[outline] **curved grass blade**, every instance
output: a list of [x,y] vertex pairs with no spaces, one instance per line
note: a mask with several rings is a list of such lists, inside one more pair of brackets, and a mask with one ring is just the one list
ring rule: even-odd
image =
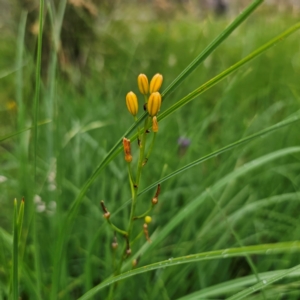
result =
[[150,251],[158,244],[177,226],[188,216],[192,213],[195,212],[199,205],[201,205],[207,197],[208,197],[214,192],[226,186],[230,182],[268,163],[281,157],[299,152],[300,152],[300,147],[290,147],[273,152],[263,156],[251,161],[237,169],[225,176],[214,184],[213,186],[209,187],[204,191],[196,198],[190,202],[186,205],[184,210],[180,210],[170,221],[159,233],[155,240],[153,240],[147,251]]
[[[208,287],[193,293],[185,296],[176,300],[192,300],[205,299],[209,297],[213,297],[217,298],[229,293],[240,289],[255,283],[256,279],[254,275],[250,275],[244,277],[224,282],[223,283]],[[273,277],[282,274],[287,270],[279,270],[277,271],[272,271],[261,273],[259,274],[261,279],[268,281]],[[293,272],[286,275],[286,276],[291,277],[300,277],[300,269]]]
[[152,184],[139,193],[139,195],[143,194],[151,189],[155,187],[157,187],[158,184],[163,182],[199,164],[213,157],[215,157],[238,146],[251,141],[252,140],[272,132],[278,129],[292,124],[296,122],[300,121],[300,114],[298,114],[274,125],[267,128],[263,130],[249,136],[241,139],[220,149],[213,152],[194,161],[181,168],[180,168],[164,177],[157,181]]
[[[288,242],[272,244],[256,245],[237,248],[225,249],[206,252],[185,256],[162,261],[142,267],[126,272],[114,277],[112,277],[99,284],[78,299],[79,300],[85,300],[89,299],[102,289],[114,283],[127,278],[143,273],[151,271],[158,269],[163,268],[174,266],[181,264],[203,261],[228,258],[233,257],[243,257],[247,254],[248,255],[260,254],[262,255],[267,253],[265,252],[272,250],[271,254],[293,251],[300,251],[300,241],[294,241],[292,242]],[[293,269],[290,273],[294,271]]]
[[[0,137],[0,142],[2,142],[8,139],[18,135],[29,130],[33,129],[34,127],[35,126],[30,126],[32,127],[25,128],[21,130],[15,132],[5,136]],[[44,125],[49,123],[52,121],[50,120],[45,120],[47,121],[40,122],[39,121],[38,126]]]
[[227,300],[236,300],[243,299],[247,296],[263,289],[269,285],[273,283],[282,279],[288,275],[292,273],[300,270],[300,264],[298,265],[270,278],[267,280],[263,280],[255,285],[244,290],[231,297],[227,298]]

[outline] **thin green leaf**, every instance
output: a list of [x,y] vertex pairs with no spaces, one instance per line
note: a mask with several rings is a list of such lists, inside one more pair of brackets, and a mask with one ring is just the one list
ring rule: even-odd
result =
[[[219,298],[225,294],[232,292],[234,292],[257,282],[255,275],[251,275],[228,281],[202,289],[198,291],[185,296],[176,300],[196,300],[211,297]],[[262,273],[259,273],[261,280],[269,281],[273,277],[279,275],[283,273],[288,270],[279,270],[275,271],[271,271]],[[300,276],[300,269],[293,272],[286,275],[286,276],[291,277],[296,277]]]
[[[182,173],[195,166],[221,154],[253,140],[254,139],[270,133],[277,130],[281,128],[292,124],[296,122],[300,121],[300,114],[297,113],[280,122],[267,128],[249,136],[239,140],[213,152],[194,161],[181,168],[178,169],[153,183],[140,192],[138,196],[143,194],[152,189],[157,187],[157,185],[166,181]],[[128,200],[115,211],[112,215],[115,215],[130,203],[130,200]]]
[[20,240],[21,234],[23,222],[24,212],[24,203],[25,205],[24,197],[21,201],[20,207],[19,210],[17,224],[18,222],[18,238],[20,242]]
[[195,69],[215,50],[234,30],[265,0],[256,0],[251,3],[228,27],[217,37],[189,64],[173,81],[162,93],[163,100],[176,89]]
[[[18,131],[5,136],[0,137],[0,142],[4,141],[8,139],[18,135],[29,130],[33,129],[35,127],[33,126],[29,127],[28,127]],[[39,122],[38,125],[39,126],[47,124],[51,122],[51,120],[47,120],[45,121]]]
[[150,185],[138,194],[141,195],[153,188],[158,186],[158,184],[163,182],[201,163],[219,155],[232,149],[238,146],[251,141],[252,140],[262,136],[270,133],[281,128],[292,124],[296,122],[300,121],[300,114],[297,114],[292,117],[290,117],[283,121],[276,124],[256,133],[249,136],[241,139],[224,147],[213,152],[194,161],[181,168],[180,168],[164,177]]
[[300,264],[298,265],[272,277],[267,280],[263,280],[255,285],[244,290],[229,298],[226,299],[231,300],[237,300],[245,298],[245,297],[258,291],[263,289],[269,285],[273,283],[282,279],[288,275],[292,273],[300,270]]
[[251,53],[243,59],[238,62],[229,68],[219,74],[202,85],[177,102],[168,109],[162,113],[158,116],[158,120],[162,120],[171,114],[176,110],[185,105],[210,88],[227,77],[230,74],[237,70],[245,64],[249,62],[264,52],[268,49],[284,39],[296,31],[300,28],[300,23],[298,23],[288,29],[265,44],[256,50]]
[[18,240],[19,242],[18,233],[18,208],[17,201],[15,198],[14,203],[14,208],[13,227],[13,261],[12,280],[12,288],[13,298],[14,300],[18,300],[19,295],[18,288]]
[[187,217],[192,213],[196,211],[197,207],[202,204],[207,197],[212,193],[226,186],[230,182],[254,170],[255,169],[281,157],[295,153],[300,152],[300,147],[290,147],[273,152],[251,161],[237,169],[225,176],[220,180],[216,182],[213,186],[209,187],[204,191],[196,198],[185,206],[184,210],[180,210],[160,232],[155,240],[153,240],[151,244],[147,250],[150,251],[159,243],[177,226]]
[[121,274],[117,276],[110,278],[99,284],[83,295],[77,300],[85,300],[89,299],[102,289],[114,283],[127,278],[143,273],[166,267],[177,266],[177,265],[195,262],[234,257],[243,257],[247,254],[250,255],[254,255],[270,253],[274,254],[293,251],[300,251],[300,241],[292,241],[294,242],[289,242],[272,244],[258,245],[227,249],[218,250],[190,255],[171,259],[144,266]]
[[35,87],[34,108],[34,121],[33,125],[34,131],[34,165],[35,181],[36,179],[36,171],[37,165],[36,167],[37,155],[37,149],[38,127],[39,105],[41,79],[41,66],[42,44],[43,22],[44,4],[44,0],[40,0],[39,19],[39,29],[38,38],[37,55],[36,68]]

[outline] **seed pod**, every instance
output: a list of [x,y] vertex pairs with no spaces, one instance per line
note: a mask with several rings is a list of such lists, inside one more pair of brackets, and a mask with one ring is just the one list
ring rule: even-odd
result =
[[159,91],[160,88],[162,84],[163,80],[163,76],[160,74],[158,73],[154,75],[150,82],[150,94],[154,93],[155,92]]
[[137,97],[132,91],[128,93],[127,92],[126,99],[126,104],[129,112],[134,116],[136,116],[138,112],[138,102]]
[[150,95],[150,96],[147,103],[147,109],[151,117],[154,117],[159,112],[161,104],[161,96],[159,92],[155,92]]
[[126,160],[129,164],[132,160],[131,149],[130,144],[130,140],[124,137],[123,140],[123,145],[125,156],[125,162]]
[[139,74],[137,81],[138,83],[139,90],[143,95],[147,95],[149,91],[149,84],[147,76],[144,74]]
[[159,126],[158,128],[158,123],[157,118],[155,115],[152,120],[152,131],[156,133],[157,131],[158,133]]

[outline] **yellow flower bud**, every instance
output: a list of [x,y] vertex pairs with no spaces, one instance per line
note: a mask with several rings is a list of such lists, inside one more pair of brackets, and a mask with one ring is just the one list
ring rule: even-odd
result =
[[150,96],[147,103],[147,109],[150,115],[151,116],[153,117],[154,116],[159,112],[161,104],[161,96],[159,92],[155,92],[150,95]]
[[145,223],[149,224],[150,222],[151,224],[152,218],[150,216],[146,216],[145,219]]
[[134,116],[136,116],[138,112],[138,102],[137,97],[132,91],[128,93],[127,92],[126,99],[126,104],[129,112]]
[[147,76],[144,74],[139,74],[137,81],[138,81],[138,86],[141,93],[141,94],[146,95],[148,94],[149,90],[149,85]]
[[155,92],[159,91],[160,88],[162,84],[163,80],[163,76],[160,74],[158,73],[154,75],[150,82],[150,94],[154,93]]
[[156,133],[157,131],[158,133],[159,126],[158,128],[158,123],[157,118],[155,115],[152,120],[152,131]]
[[124,137],[123,140],[123,145],[125,156],[125,161],[130,162],[132,161],[131,149],[130,144],[130,140]]

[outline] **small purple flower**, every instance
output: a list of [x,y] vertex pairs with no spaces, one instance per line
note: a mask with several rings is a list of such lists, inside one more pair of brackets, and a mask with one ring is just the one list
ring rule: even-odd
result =
[[178,147],[179,145],[178,151],[178,155],[182,157],[185,153],[189,146],[191,142],[190,139],[189,139],[185,137],[179,137],[177,141]]

